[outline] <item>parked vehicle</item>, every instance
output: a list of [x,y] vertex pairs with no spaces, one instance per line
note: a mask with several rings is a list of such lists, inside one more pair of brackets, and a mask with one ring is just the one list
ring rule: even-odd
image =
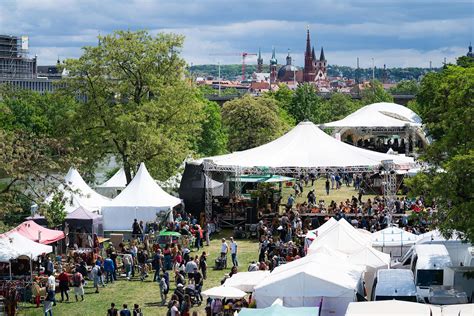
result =
[[414,276],[412,270],[394,269],[383,269],[378,270],[374,280],[371,299],[373,301],[391,300],[395,299],[396,300],[417,302],[417,293],[414,281]]

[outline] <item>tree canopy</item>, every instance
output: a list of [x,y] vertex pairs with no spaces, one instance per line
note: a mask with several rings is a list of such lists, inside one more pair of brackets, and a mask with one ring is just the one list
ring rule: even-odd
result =
[[375,80],[371,81],[370,82],[369,87],[368,87],[361,91],[362,103],[365,105],[381,102],[393,102],[393,97],[386,91],[384,89],[382,85],[379,81]]
[[432,168],[427,173],[421,173],[407,181],[411,195],[422,195],[428,203],[436,203],[438,211],[434,216],[437,224],[441,231],[447,235],[456,230],[461,233],[464,239],[474,242],[474,220],[472,213],[474,206],[474,143],[472,136],[474,132],[474,89],[474,68],[468,63],[461,63],[465,67],[450,65],[446,67],[439,73],[431,73],[425,76],[421,83],[420,89],[416,101],[416,108],[422,118],[429,135],[433,139],[433,143],[428,147],[422,158],[431,164]]
[[70,73],[63,81],[64,90],[71,95],[78,95],[81,101],[75,114],[74,141],[79,149],[77,154],[84,159],[87,165],[94,169],[96,163],[114,155],[123,166],[129,183],[132,172],[141,162],[146,162],[151,173],[158,179],[164,179],[170,176],[193,149],[195,135],[199,132],[202,115],[203,100],[200,93],[190,82],[185,80],[185,63],[179,54],[184,38],[178,35],[161,33],[153,36],[145,31],[117,31],[112,34],[99,37],[100,45],[92,47],[85,47],[83,55],[78,59],[67,59],[64,66]]
[[233,151],[244,150],[264,144],[282,135],[289,127],[279,116],[279,111],[277,102],[273,98],[263,97],[255,98],[249,95],[246,95],[241,98],[226,102],[222,109],[222,116],[224,125],[228,133],[228,150]]

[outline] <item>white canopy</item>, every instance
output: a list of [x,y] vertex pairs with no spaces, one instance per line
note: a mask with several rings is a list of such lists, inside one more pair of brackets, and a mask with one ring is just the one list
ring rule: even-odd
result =
[[227,299],[231,298],[238,299],[243,298],[246,294],[245,292],[239,289],[233,287],[227,286],[228,287],[222,286],[217,286],[219,287],[214,287],[206,290],[202,292],[202,294],[208,297],[213,298],[221,298],[219,299],[227,298]]
[[357,292],[361,286],[362,268],[337,262],[337,260],[324,255],[319,254],[317,255],[301,258],[276,268],[272,273],[255,288],[254,297],[256,300],[258,308],[264,308],[270,306],[275,299],[279,298],[283,300],[284,306],[291,307],[318,306],[322,303],[322,315],[343,315],[348,303],[354,300]]
[[333,249],[346,254],[351,254],[360,250],[361,249],[371,245],[370,236],[361,233],[345,220],[341,219],[334,225],[330,227],[316,238],[309,247],[308,252],[311,253],[319,247],[325,245]]
[[387,269],[390,267],[390,255],[377,250],[370,246],[366,246],[353,253],[348,256],[348,260],[352,263],[366,266],[366,270]]
[[322,225],[316,229],[308,231],[305,238],[313,240],[318,236],[322,234],[327,230],[339,222],[332,217]]
[[382,103],[376,103],[365,106],[344,118],[340,120],[323,124],[322,127],[403,127],[407,125],[412,126],[421,126],[421,118],[414,112],[405,106],[393,103],[380,102]]
[[127,230],[131,230],[132,223],[135,218],[139,220],[148,221],[155,221],[157,213],[168,210],[181,203],[180,199],[170,195],[163,190],[155,181],[148,172],[144,163],[141,163],[140,167],[134,178],[126,188],[106,206],[102,207],[102,212],[104,224],[104,230],[115,230],[120,231]]
[[275,140],[264,145],[243,151],[225,155],[205,158],[220,166],[263,167],[275,168],[290,167],[313,168],[325,168],[374,167],[380,165],[382,160],[393,160],[395,164],[408,169],[413,163],[413,158],[400,155],[389,155],[360,148],[347,144],[335,139],[324,132],[311,122],[301,122],[286,134]]
[[[83,179],[79,173],[75,168],[71,167],[65,177],[65,184],[68,188],[67,190],[63,184],[59,184],[58,190],[63,192],[64,196],[68,201],[65,206],[66,213],[72,212],[79,207],[83,207],[91,211],[96,211],[102,209],[100,208],[110,202],[110,199],[95,192]],[[51,194],[46,200],[46,202],[50,202],[53,198]]]
[[12,233],[4,234],[0,235],[0,245],[8,244],[6,248],[1,247],[0,252],[0,261],[8,261],[11,259],[16,259],[23,256],[33,259],[35,259],[43,253],[47,254],[53,252],[52,246],[40,244],[33,241],[22,235],[17,232],[10,232]]
[[442,316],[470,316],[474,315],[474,304],[472,303],[470,304],[466,304],[446,305],[441,307],[442,309]]
[[125,172],[123,167],[122,167],[108,180],[102,184],[96,187],[100,188],[121,189],[125,188],[127,184]]
[[270,307],[261,309],[249,308],[242,308],[238,315],[241,316],[291,316],[295,315],[302,316],[312,316],[319,315],[319,307],[295,307],[291,308],[283,306],[283,302],[278,298]]
[[241,290],[245,292],[253,292],[255,287],[260,283],[267,277],[270,275],[270,271],[255,271],[251,272],[240,272],[227,279],[223,285],[224,287],[228,287],[228,286],[236,288]]
[[348,307],[345,316],[397,316],[401,315],[408,316],[441,316],[441,309],[437,306],[426,304],[394,300],[387,300],[385,301],[359,302],[351,302]]
[[373,233],[372,236],[372,242],[373,246],[383,247],[386,246],[400,246],[413,245],[417,241],[418,237],[417,235],[408,232],[397,227],[388,227],[384,229]]

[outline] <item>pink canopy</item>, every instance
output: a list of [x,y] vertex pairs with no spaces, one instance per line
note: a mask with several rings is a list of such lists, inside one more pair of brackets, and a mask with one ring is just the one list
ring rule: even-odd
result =
[[28,220],[19,225],[15,228],[5,234],[7,235],[11,233],[16,232],[33,241],[43,244],[49,244],[65,238],[64,232],[56,230],[49,229],[41,226],[36,223],[32,220]]

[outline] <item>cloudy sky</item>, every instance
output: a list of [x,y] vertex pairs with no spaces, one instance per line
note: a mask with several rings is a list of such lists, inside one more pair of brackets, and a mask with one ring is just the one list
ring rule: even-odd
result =
[[160,32],[173,32],[185,35],[186,39],[182,54],[189,64],[220,63],[240,63],[239,57],[232,54],[244,51],[256,53],[260,47],[266,63],[274,45],[280,63],[284,62],[285,53],[290,49],[296,64],[303,65],[306,27],[310,28],[313,43],[317,51],[324,45],[325,54],[330,64],[354,66],[358,56],[362,67],[371,67],[373,57],[377,66],[429,66],[430,59],[434,66],[440,66],[445,56],[449,62],[466,53],[469,42],[473,41],[474,17],[474,1],[470,0],[249,0],[46,0],[0,0],[0,33],[29,36],[30,54],[38,54],[39,64],[50,64],[55,62],[58,56],[62,59],[81,56],[81,46],[96,45],[97,34],[106,34],[118,29],[146,29],[153,33]]

